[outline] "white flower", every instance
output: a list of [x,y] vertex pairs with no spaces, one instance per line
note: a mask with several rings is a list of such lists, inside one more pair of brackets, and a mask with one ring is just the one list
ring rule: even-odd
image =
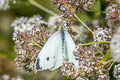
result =
[[18,76],[17,75],[16,80],[24,80],[22,77]]
[[101,28],[97,28],[99,29],[95,30],[93,37],[94,41],[102,41],[100,40],[106,41],[111,39],[111,29],[106,29],[108,28],[105,29]]
[[120,64],[117,64],[114,66],[113,75],[116,79],[117,80],[119,80],[120,78]]
[[6,74],[5,74],[2,76],[3,80],[9,80],[10,78],[10,76]]
[[5,10],[9,8],[10,7],[9,4],[9,0],[0,0],[0,10]]
[[29,32],[29,34],[34,34],[35,32],[36,31],[40,31],[38,29],[40,28],[37,28],[37,30],[33,31],[34,27],[37,26],[41,25],[42,24],[47,25],[47,22],[41,19],[43,18],[39,16],[34,16],[30,18],[26,17],[22,17],[15,20],[11,26],[13,27],[14,31],[13,36],[13,40],[15,40],[17,36],[17,33],[21,33],[19,32],[24,33]]
[[48,25],[49,27],[52,26],[56,25],[56,22],[60,20],[59,16],[54,16],[50,17],[48,21]]

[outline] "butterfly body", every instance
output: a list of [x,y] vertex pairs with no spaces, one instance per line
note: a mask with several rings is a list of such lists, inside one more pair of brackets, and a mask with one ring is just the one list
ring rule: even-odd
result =
[[78,67],[78,63],[76,59],[75,61],[75,57],[73,53],[73,52],[75,49],[75,44],[68,32],[64,30],[60,30],[56,32],[48,39],[48,40],[40,52],[36,60],[35,67],[35,68],[37,71],[46,70],[54,70],[62,66],[62,65],[64,61],[64,60],[68,60],[72,63],[77,67]]

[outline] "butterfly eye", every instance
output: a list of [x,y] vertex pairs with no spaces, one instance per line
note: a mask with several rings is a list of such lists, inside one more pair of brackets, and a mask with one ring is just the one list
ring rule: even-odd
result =
[[47,61],[49,61],[49,57],[47,57]]

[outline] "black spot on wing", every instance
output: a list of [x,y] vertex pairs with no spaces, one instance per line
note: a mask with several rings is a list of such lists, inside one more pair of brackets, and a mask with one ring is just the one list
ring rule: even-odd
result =
[[40,59],[38,58],[37,57],[36,68],[36,69],[40,69],[39,63]]
[[49,61],[49,57],[45,58],[48,60],[46,61]]

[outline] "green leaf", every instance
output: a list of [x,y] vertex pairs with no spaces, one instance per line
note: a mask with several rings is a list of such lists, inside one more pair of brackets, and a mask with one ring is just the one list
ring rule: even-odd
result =
[[93,10],[96,17],[100,16],[101,14],[101,0],[97,0],[95,4],[95,5],[92,6],[91,10]]
[[89,15],[85,12],[86,13],[77,14],[80,19],[84,22],[87,21],[91,21],[91,19]]
[[112,50],[110,48],[108,51],[102,60],[102,61],[106,61],[110,59],[112,54]]
[[41,5],[49,9],[49,10],[53,10],[51,11],[58,13],[59,10],[58,10],[56,5],[53,5],[51,0],[34,0],[36,1]]

